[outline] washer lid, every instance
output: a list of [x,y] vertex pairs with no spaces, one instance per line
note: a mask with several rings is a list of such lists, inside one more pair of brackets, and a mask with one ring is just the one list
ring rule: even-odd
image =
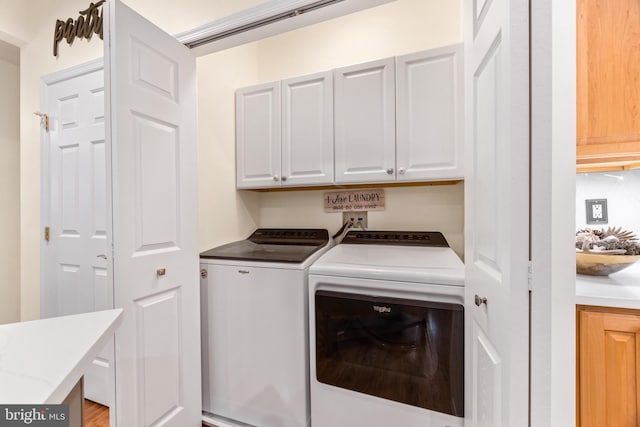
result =
[[218,259],[242,261],[256,261],[290,263],[302,263],[316,252],[329,243],[328,231],[324,229],[257,229],[249,238],[220,246],[201,253],[199,258],[210,259]]
[[448,247],[400,246],[371,244],[341,244],[331,249],[319,258],[310,268],[310,274],[332,276],[394,281],[464,286],[464,265],[454,251]]

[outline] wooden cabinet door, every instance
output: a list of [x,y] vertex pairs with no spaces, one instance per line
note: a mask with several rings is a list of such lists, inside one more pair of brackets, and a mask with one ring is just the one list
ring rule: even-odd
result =
[[463,118],[463,53],[462,44],[457,44],[397,57],[397,78],[397,138],[396,142],[397,164],[397,180],[406,181],[463,178],[463,139],[464,135]]
[[612,426],[620,427],[639,425],[638,409],[640,396],[638,392],[639,386],[640,314],[634,314],[630,309],[611,312],[597,311],[603,309],[581,308],[579,314],[579,417],[581,427],[594,427]]
[[395,181],[395,58],[388,58],[382,60],[336,69],[334,73],[335,84],[335,183],[355,183]]
[[327,184],[333,183],[334,176],[333,141],[333,73],[329,71],[285,80],[282,83],[282,175],[281,180],[283,186],[293,186]]
[[588,163],[594,164],[621,161],[640,161],[640,67],[640,3],[636,0],[577,0],[577,11],[577,159],[578,165]]
[[237,177],[236,184],[237,188],[254,188],[279,187],[281,182],[280,178],[281,168],[281,97],[280,82],[273,82],[240,89],[236,92],[236,123]]

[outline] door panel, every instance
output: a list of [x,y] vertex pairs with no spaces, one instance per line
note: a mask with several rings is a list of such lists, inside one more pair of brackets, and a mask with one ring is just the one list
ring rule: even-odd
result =
[[[43,105],[50,118],[50,131],[44,147],[48,152],[48,164],[43,166],[43,187],[44,221],[50,228],[50,241],[44,243],[42,255],[41,316],[45,318],[113,308],[113,290],[106,280],[106,261],[102,256],[107,253],[105,216],[106,210],[105,156],[104,143],[104,73],[101,65],[90,64],[86,69],[75,70],[68,76],[45,84],[43,96],[46,100]],[[86,374],[85,385],[85,397],[110,407],[109,390],[110,367],[113,349],[110,343],[100,354]]]
[[524,426],[528,424],[528,345],[529,300],[528,283],[529,237],[529,24],[529,4],[527,0],[469,0],[464,3],[465,59],[465,126],[466,130],[465,201],[465,243],[466,277],[465,300],[467,328],[467,368],[465,426]]
[[282,185],[292,186],[310,184],[328,184],[333,183],[333,122],[334,118],[333,107],[333,73],[329,71],[282,81]]
[[395,181],[395,58],[386,59],[342,68],[334,70],[335,88],[335,179],[336,183]]
[[463,143],[464,139],[463,116],[463,48],[461,44],[458,44],[397,57],[397,137],[396,146],[397,156],[398,180],[454,179],[463,177]]
[[118,1],[114,0],[105,5],[105,69],[108,85],[106,93],[107,117],[107,177],[112,205],[109,236],[113,246],[113,275],[116,307],[124,308],[123,323],[116,332],[116,414],[112,418],[120,426],[199,426],[201,422],[200,332],[197,235],[196,94],[195,58],[187,48]]
[[237,188],[277,187],[281,185],[280,181],[281,167],[281,95],[280,82],[275,82],[239,89],[236,93],[236,122],[237,176],[236,182]]

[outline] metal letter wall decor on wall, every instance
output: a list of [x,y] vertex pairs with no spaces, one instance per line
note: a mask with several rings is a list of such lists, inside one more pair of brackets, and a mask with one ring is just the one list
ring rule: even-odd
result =
[[103,40],[103,10],[101,6],[107,0],[101,0],[96,3],[90,3],[88,8],[79,12],[79,15],[77,19],[69,18],[65,21],[61,20],[57,20],[55,25],[53,51],[54,56],[58,57],[58,45],[64,38],[70,46],[76,38],[91,40],[93,34],[97,34]]

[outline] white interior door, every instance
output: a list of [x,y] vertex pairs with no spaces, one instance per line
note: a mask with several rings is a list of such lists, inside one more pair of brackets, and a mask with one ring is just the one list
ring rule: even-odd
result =
[[105,57],[108,178],[112,206],[108,236],[113,246],[114,306],[124,309],[123,322],[115,334],[116,392],[116,420],[118,426],[162,426],[190,427],[201,426],[200,322],[198,250],[197,245],[196,94],[195,58],[187,48],[117,0],[105,3]]
[[[104,75],[102,63],[98,61],[43,79],[42,106],[50,118],[50,129],[44,140],[47,161],[43,168],[43,223],[50,228],[49,241],[42,244],[41,318],[53,317],[113,308],[113,291],[107,275],[105,150],[104,111]],[[111,342],[95,360],[85,375],[84,391],[85,397],[109,407],[110,366],[113,356],[113,346]]]
[[466,117],[467,163],[465,184],[466,344],[466,426],[511,427],[528,425],[528,326],[529,192],[529,125],[528,0],[466,0],[464,4]]

